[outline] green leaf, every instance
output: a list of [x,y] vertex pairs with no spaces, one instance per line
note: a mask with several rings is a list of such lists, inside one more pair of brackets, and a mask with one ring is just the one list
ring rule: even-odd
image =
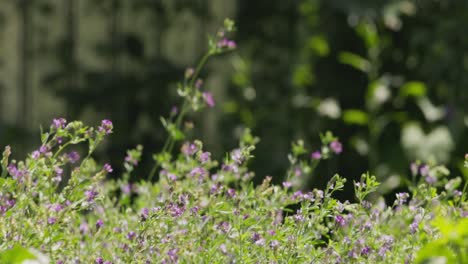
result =
[[327,40],[322,36],[313,36],[315,37],[311,37],[308,42],[310,48],[314,51],[320,56],[327,56],[329,53],[329,46]]
[[360,110],[356,109],[352,109],[344,111],[343,115],[343,119],[345,123],[351,124],[362,125],[367,125],[367,124],[369,120],[368,114]]
[[22,261],[29,260],[35,260],[37,259],[35,255],[33,254],[27,249],[17,245],[12,248],[12,249],[4,251],[0,253],[0,262],[4,264],[20,264],[24,262]]
[[371,65],[369,61],[362,57],[356,54],[348,52],[341,52],[339,55],[339,61],[344,64],[350,65],[354,68],[366,73],[370,71]]
[[356,28],[356,30],[363,40],[365,41],[367,48],[374,48],[378,47],[379,41],[379,37],[375,25],[372,23],[366,22],[368,23],[360,23]]
[[406,83],[400,88],[400,95],[404,97],[421,97],[426,95],[427,88],[425,84],[421,82],[415,81],[411,81]]

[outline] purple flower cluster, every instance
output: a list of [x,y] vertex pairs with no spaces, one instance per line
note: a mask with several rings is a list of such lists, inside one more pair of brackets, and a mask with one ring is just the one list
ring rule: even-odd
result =
[[113,131],[113,125],[112,121],[108,120],[109,119],[106,119],[102,120],[101,124],[98,129],[98,131],[107,135],[111,134]]
[[204,100],[208,106],[212,108],[213,107],[215,106],[215,101],[213,97],[212,93],[208,92],[203,92],[202,95]]
[[217,45],[219,48],[223,48],[234,49],[238,46],[237,45],[233,40],[226,39],[228,38],[224,38],[220,40]]
[[53,119],[52,126],[53,127],[56,129],[61,129],[65,128],[67,122],[66,119],[62,118],[56,118],[58,119]]

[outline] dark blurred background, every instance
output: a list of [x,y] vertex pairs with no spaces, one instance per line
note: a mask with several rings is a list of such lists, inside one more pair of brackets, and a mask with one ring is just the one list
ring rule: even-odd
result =
[[461,159],[467,150],[468,106],[468,1],[458,0],[385,1],[367,0],[124,0],[0,0],[0,146],[10,144],[16,150],[15,157],[20,158],[39,145],[39,126],[48,127],[53,117],[65,117],[69,120],[79,119],[90,124],[98,124],[103,117],[114,120],[115,132],[97,155],[102,160],[111,160],[116,168],[123,161],[125,150],[139,143],[145,145],[145,158],[141,166],[141,174],[151,166],[151,154],[160,150],[166,136],[158,117],[167,116],[172,106],[180,102],[176,93],[176,83],[183,78],[185,68],[193,66],[206,50],[208,33],[215,33],[226,16],[235,20],[238,30],[234,37],[239,47],[238,51],[211,60],[201,75],[205,78],[205,88],[213,92],[217,106],[188,117],[196,124],[191,136],[203,140],[207,148],[218,158],[235,146],[242,127],[250,127],[261,139],[253,166],[259,179],[270,174],[280,181],[288,164],[287,155],[292,141],[303,137],[311,150],[319,147],[319,133],[331,129],[344,143],[344,152],[339,158],[320,164],[317,177],[325,181],[330,173],[338,172],[351,179],[368,170],[375,172],[384,184],[383,192],[401,186],[400,179],[409,173],[408,165],[413,159],[432,160],[448,165],[456,175],[461,174]]

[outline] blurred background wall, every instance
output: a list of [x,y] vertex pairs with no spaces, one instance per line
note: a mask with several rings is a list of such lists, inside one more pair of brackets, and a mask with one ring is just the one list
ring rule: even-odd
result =
[[259,177],[274,175],[279,182],[288,163],[287,156],[291,141],[304,137],[311,149],[318,148],[319,132],[333,130],[345,144],[345,152],[340,158],[321,165],[318,176],[337,171],[350,178],[355,178],[368,169],[378,174],[390,191],[401,186],[401,179],[408,177],[408,163],[416,159],[441,161],[457,171],[467,146],[468,36],[465,31],[468,20],[468,1],[344,0],[255,0],[1,0],[0,5],[0,145],[12,144],[18,158],[37,146],[39,126],[47,127],[53,117],[63,116],[69,120],[80,119],[88,123],[96,123],[104,117],[114,120],[115,133],[98,156],[118,164],[122,161],[126,149],[140,143],[145,145],[147,154],[141,169],[151,165],[150,154],[160,148],[166,136],[159,121],[178,102],[175,85],[183,76],[185,68],[194,65],[204,52],[208,33],[214,33],[226,16],[237,22],[238,31],[235,37],[240,50],[211,61],[203,73],[205,88],[212,91],[217,102],[216,107],[188,118],[196,125],[191,136],[202,139],[217,158],[234,146],[241,127],[250,127],[262,139],[253,165]]

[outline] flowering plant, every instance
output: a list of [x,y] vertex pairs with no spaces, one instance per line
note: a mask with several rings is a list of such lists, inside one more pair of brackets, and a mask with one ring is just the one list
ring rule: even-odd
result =
[[[262,184],[254,186],[250,179],[255,175],[249,168],[258,139],[248,129],[243,132],[237,147],[220,160],[215,159],[199,140],[185,141],[180,147],[180,152],[172,153],[177,142],[186,140],[180,125],[186,112],[215,104],[212,96],[202,91],[197,83],[200,66],[195,70],[188,70],[184,83],[179,90],[184,100],[180,111],[173,111],[171,117],[162,121],[170,136],[162,151],[154,155],[155,165],[148,177],[131,182],[132,175],[143,154],[142,145],[128,151],[123,161],[123,176],[116,180],[106,180],[106,174],[114,172],[110,164],[100,165],[92,159],[92,154],[105,137],[113,131],[113,122],[104,119],[98,127],[89,127],[78,121],[68,123],[64,118],[54,119],[49,130],[41,134],[42,144],[23,161],[11,160],[11,148],[6,147],[1,161],[2,173],[0,179],[0,263],[7,263],[140,263],[200,263],[210,261],[218,263],[424,263],[436,259],[466,263],[468,202],[466,178],[463,190],[461,178],[450,179],[447,168],[433,164],[414,163],[408,192],[397,193],[393,199],[386,200],[378,195],[379,184],[373,175],[366,173],[354,185],[356,199],[352,201],[339,201],[334,194],[346,187],[346,178],[336,174],[330,178],[325,188],[308,190],[304,183],[314,177],[313,171],[320,161],[330,159],[344,151],[341,142],[329,132],[321,136],[322,145],[318,150],[308,151],[303,141],[294,142],[289,157],[291,165],[281,186],[272,184],[272,177],[265,177]],[[202,60],[201,66],[208,57],[235,48],[234,42],[225,38],[225,34],[233,30],[233,23],[227,20],[224,28],[210,42],[210,51]],[[69,149],[77,144],[88,144],[88,150],[85,154]],[[468,167],[468,155],[464,163]]]

